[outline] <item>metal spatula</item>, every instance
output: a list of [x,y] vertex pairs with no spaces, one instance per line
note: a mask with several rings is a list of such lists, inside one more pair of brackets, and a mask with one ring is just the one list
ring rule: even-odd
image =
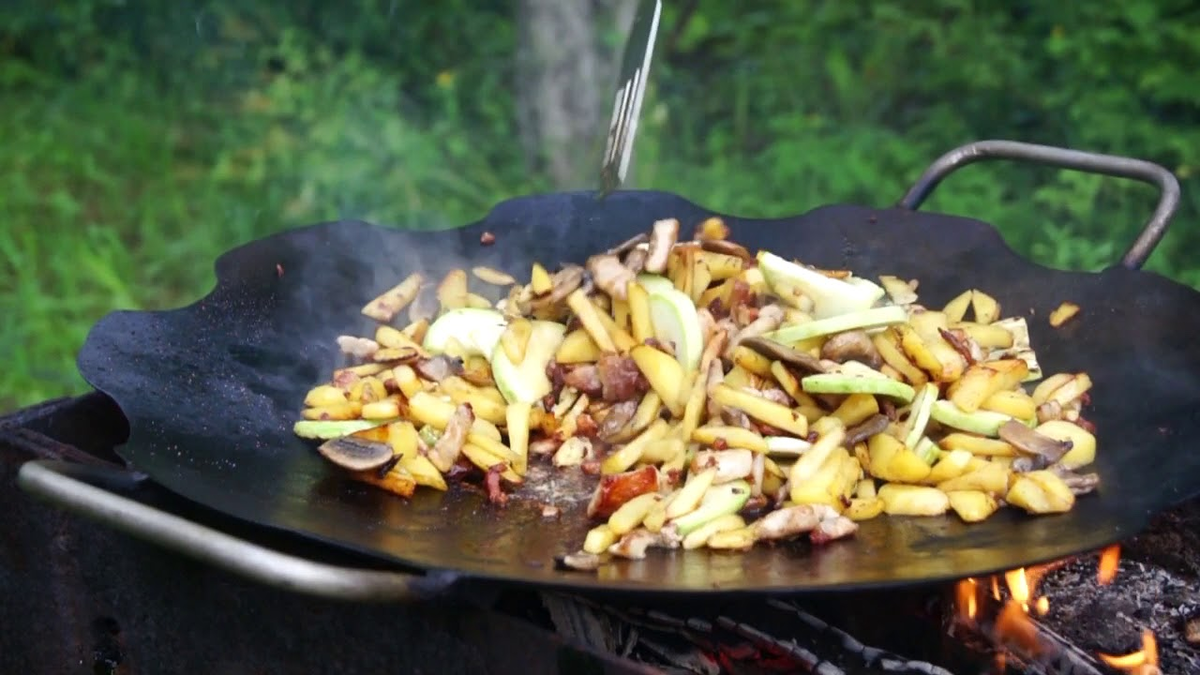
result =
[[630,31],[618,76],[613,112],[609,127],[600,176],[601,196],[607,195],[621,186],[625,179],[631,157],[645,90],[660,22],[662,7],[662,0],[641,0]]

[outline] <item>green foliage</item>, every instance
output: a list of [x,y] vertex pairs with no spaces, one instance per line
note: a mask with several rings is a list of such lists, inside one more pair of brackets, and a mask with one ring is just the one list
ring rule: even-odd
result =
[[[550,189],[547,177],[529,173],[517,136],[513,58],[516,49],[515,2],[368,0],[350,6],[312,0],[272,3],[93,0],[48,4],[24,0],[0,8],[0,203],[0,346],[9,359],[0,376],[0,409],[84,390],[72,361],[91,324],[113,308],[168,308],[193,301],[210,289],[212,260],[226,249],[283,228],[340,217],[364,218],[403,227],[447,227],[474,220],[505,197]],[[1193,70],[1200,59],[1200,13],[1182,0],[1081,3],[982,3],[953,0],[871,3],[701,0],[668,4],[631,178],[637,186],[673,190],[717,210],[774,217],[834,202],[893,204],[931,161],[956,145],[984,138],[1010,138],[1138,157],[1162,163],[1180,176],[1185,198],[1173,228],[1148,264],[1151,269],[1200,287],[1197,232],[1200,99]],[[995,162],[966,167],[943,184],[924,208],[980,218],[996,224],[1014,248],[1052,267],[1095,270],[1118,258],[1155,206],[1154,190],[1129,181]]]

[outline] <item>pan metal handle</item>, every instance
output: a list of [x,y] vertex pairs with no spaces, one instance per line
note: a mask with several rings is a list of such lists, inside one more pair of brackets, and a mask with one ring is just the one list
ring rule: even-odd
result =
[[1006,140],[984,140],[953,149],[934,161],[899,202],[897,206],[910,210],[916,210],[943,179],[959,168],[983,160],[1004,159],[1028,162],[1053,167],[1138,180],[1158,187],[1160,194],[1158,205],[1139,235],[1123,256],[1121,264],[1128,269],[1140,269],[1166,232],[1170,220],[1178,209],[1181,194],[1179,182],[1171,172],[1158,164],[1130,158]]
[[243,577],[284,590],[330,599],[360,602],[393,602],[423,600],[447,590],[457,580],[454,575],[416,575],[394,572],[359,569],[319,563],[275,551],[185,519],[92,485],[77,477],[94,473],[89,467],[64,462],[36,460],[22,464],[16,480],[22,489],[68,510],[98,521],[103,524]]

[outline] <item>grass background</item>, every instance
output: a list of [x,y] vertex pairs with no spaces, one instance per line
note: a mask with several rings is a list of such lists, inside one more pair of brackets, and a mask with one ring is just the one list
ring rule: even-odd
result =
[[[109,310],[171,308],[199,299],[212,286],[212,262],[222,251],[281,229],[339,217],[360,217],[400,227],[447,227],[477,219],[500,199],[554,187],[517,144],[512,61],[516,48],[515,3],[496,1],[423,3],[400,1],[256,3],[87,0],[55,6],[20,0],[0,8],[0,345],[0,410],[86,390],[73,361],[91,325]],[[1147,267],[1191,286],[1200,286],[1198,215],[1200,137],[1200,16],[1189,2],[997,3],[950,0],[860,3],[763,1],[742,8],[714,0],[668,4],[632,175],[637,187],[672,190],[715,209],[760,217],[797,213],[829,202],[892,204],[935,157],[957,145],[984,138],[1009,138],[1133,156],[1163,163],[1181,179],[1185,198],[1174,225]],[[1064,268],[1098,270],[1119,256],[1154,207],[1156,195],[1148,186],[1094,176],[994,163],[966,168],[942,185],[925,208],[981,218],[996,224],[1013,247],[1041,263]]]

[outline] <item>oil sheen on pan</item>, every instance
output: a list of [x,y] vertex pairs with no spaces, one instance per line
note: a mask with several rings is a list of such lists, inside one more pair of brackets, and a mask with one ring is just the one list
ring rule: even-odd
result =
[[[602,202],[589,193],[530,196],[502,203],[478,224],[442,232],[405,232],[358,222],[329,223],[293,230],[234,249],[217,260],[217,288],[194,306],[163,312],[115,312],[96,324],[79,357],[80,370],[92,385],[114,398],[131,422],[131,438],[119,452],[133,467],[186,498],[241,519],[306,536],[418,569],[456,572],[466,577],[570,587],[672,592],[832,590],[937,581],[1010,569],[1098,548],[1137,533],[1153,514],[1200,491],[1200,456],[1190,447],[1200,428],[1194,412],[1200,405],[1200,293],[1159,276],[1116,267],[1099,273],[1062,272],[1035,265],[1014,253],[992,227],[979,221],[903,210],[834,205],[782,220],[726,218],[732,239],[746,246],[869,277],[887,273],[920,280],[921,299],[935,307],[972,286],[985,289],[1001,302],[1005,315],[1024,314],[1045,371],[1087,371],[1095,382],[1089,419],[1097,425],[1099,489],[1062,516],[1028,517],[1010,508],[980,524],[965,525],[952,515],[936,518],[879,517],[862,523],[855,537],[816,548],[804,543],[757,547],[743,554],[654,550],[642,561],[618,561],[597,574],[559,571],[552,560],[577,549],[589,525],[582,513],[587,501],[563,502],[560,519],[543,519],[540,500],[516,496],[502,509],[488,504],[482,492],[421,490],[409,501],[345,479],[291,430],[306,392],[341,362],[335,339],[339,334],[365,334],[374,324],[360,313],[363,304],[416,269],[434,277],[454,268],[486,264],[525,280],[532,263],[576,262],[646,230],[655,219],[677,217],[688,229],[712,213],[677,196],[658,192],[618,192]],[[1083,307],[1079,316],[1057,330],[1048,326],[1047,314],[1066,299]],[[496,237],[489,247],[479,243],[485,231]]]

